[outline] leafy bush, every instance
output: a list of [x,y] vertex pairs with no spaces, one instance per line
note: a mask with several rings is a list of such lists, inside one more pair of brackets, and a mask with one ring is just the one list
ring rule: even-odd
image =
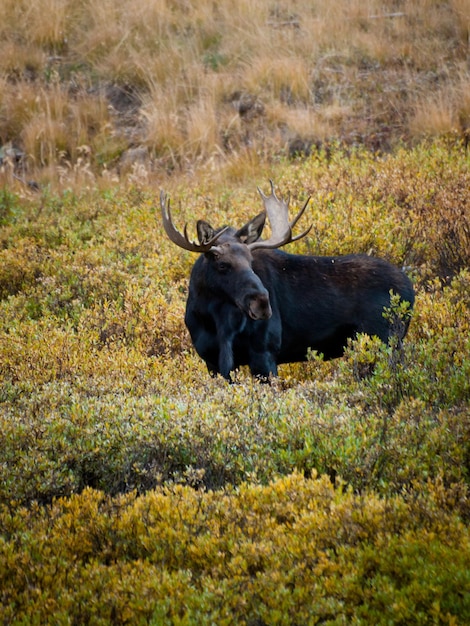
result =
[[[284,365],[272,385],[260,385],[242,369],[234,386],[210,377],[192,347],[184,323],[184,302],[193,255],[175,248],[164,234],[155,207],[155,190],[144,185],[31,197],[6,196],[0,232],[0,568],[3,623],[67,623],[76,619],[91,623],[274,623],[465,623],[468,619],[468,519],[467,491],[470,480],[470,259],[466,240],[469,200],[468,155],[458,147],[439,142],[379,158],[359,150],[347,153],[337,149],[301,162],[277,162],[270,173],[283,194],[292,189],[294,206],[313,195],[308,214],[313,222],[312,236],[290,246],[293,251],[324,254],[371,252],[407,268],[418,291],[409,331],[402,345],[384,344],[364,335],[349,344],[342,359],[326,362],[314,353],[307,363]],[[191,189],[183,178],[169,183],[177,224],[203,217],[215,224],[242,224],[257,211],[256,182],[250,173],[249,188],[239,179],[230,190],[218,176],[204,178]],[[440,254],[456,241],[443,224],[453,224],[459,256]],[[391,307],[397,324],[408,312]]]
[[470,617],[468,586],[470,582],[470,535],[454,510],[466,499],[464,493],[445,491],[440,481],[399,497],[380,499],[371,494],[359,496],[332,485],[326,478],[310,480],[294,474],[263,487],[243,484],[240,489],[206,492],[178,486],[157,490],[144,496],[113,499],[87,488],[80,496],[55,501],[51,507],[10,510],[4,506],[0,513],[2,540],[0,544],[1,616],[5,624],[14,620],[41,623],[99,623],[238,624],[349,623],[368,624],[405,623],[409,624],[466,622]]

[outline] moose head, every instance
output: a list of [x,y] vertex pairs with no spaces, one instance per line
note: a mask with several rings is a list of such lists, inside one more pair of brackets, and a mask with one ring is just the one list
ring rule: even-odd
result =
[[[253,320],[269,319],[272,314],[268,291],[253,270],[253,251],[258,250],[275,249],[306,236],[310,230],[311,226],[299,235],[293,237],[292,230],[305,211],[310,198],[304,204],[293,220],[289,221],[289,212],[290,194],[286,202],[275,195],[274,182],[270,181],[271,193],[268,197],[258,188],[265,210],[258,214],[240,229],[226,227],[216,230],[205,220],[198,220],[196,226],[199,242],[189,240],[186,223],[182,233],[177,230],[172,219],[169,200],[165,193],[161,192],[160,203],[165,231],[172,242],[185,250],[204,254],[204,277],[208,287],[215,294],[225,294],[226,298],[231,299],[238,308]],[[263,241],[261,236],[266,222],[267,217],[271,227],[271,236]]]

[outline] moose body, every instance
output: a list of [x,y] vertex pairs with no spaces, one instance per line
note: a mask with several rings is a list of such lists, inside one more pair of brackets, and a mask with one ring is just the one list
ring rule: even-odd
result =
[[[192,269],[185,318],[194,346],[212,375],[220,374],[230,381],[230,373],[242,365],[249,365],[252,375],[265,379],[277,375],[278,364],[306,361],[309,349],[323,354],[326,360],[341,356],[349,338],[353,338],[359,333],[374,334],[386,343],[394,330],[390,321],[383,314],[385,308],[390,306],[391,292],[398,294],[401,299],[413,304],[414,294],[411,282],[401,270],[382,259],[365,255],[327,257],[290,254],[274,248],[294,240],[290,229],[303,212],[307,202],[292,224],[287,221],[287,203],[277,199],[272,185],[272,196],[262,196],[266,210],[238,231],[232,228],[215,231],[206,222],[198,221],[199,245],[188,241],[185,228],[185,248],[203,252]],[[171,216],[162,194],[162,211],[167,211],[166,230],[177,245],[183,245],[182,235],[172,230]],[[260,240],[266,214],[270,220],[273,232],[269,240]],[[406,324],[401,335],[406,333]],[[281,212],[282,219],[276,217]]]

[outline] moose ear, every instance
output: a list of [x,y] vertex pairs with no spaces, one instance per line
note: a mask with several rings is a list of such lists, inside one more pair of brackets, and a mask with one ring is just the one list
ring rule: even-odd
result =
[[211,240],[210,239],[214,237],[215,233],[214,229],[213,229],[209,223],[203,220],[198,220],[196,226],[199,243],[203,245]]
[[249,244],[254,242],[258,240],[261,235],[263,229],[265,224],[266,217],[266,213],[262,212],[240,229],[239,229],[235,235],[242,243]]

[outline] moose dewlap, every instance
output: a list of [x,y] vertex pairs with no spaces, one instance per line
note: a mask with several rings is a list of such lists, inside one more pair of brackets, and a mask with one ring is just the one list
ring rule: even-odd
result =
[[[288,211],[290,195],[286,201],[277,198],[271,181],[271,192],[268,197],[259,189],[265,210],[238,230],[231,227],[214,229],[202,219],[197,222],[198,243],[189,240],[186,226],[181,234],[175,227],[171,217],[169,200],[162,190],[160,201],[164,228],[170,240],[180,247],[200,254],[191,272],[185,318],[194,346],[212,375],[220,374],[230,381],[230,373],[242,365],[248,365],[253,375],[264,379],[276,375],[279,364],[306,360],[309,349],[322,353],[326,360],[342,355],[348,339],[362,333],[377,336],[386,343],[391,335],[398,332],[401,338],[407,333],[408,321],[398,330],[384,314],[384,309],[390,306],[391,292],[413,306],[414,292],[411,282],[402,270],[382,259],[360,254],[330,257],[288,254],[279,248],[306,235],[311,227],[296,237],[291,231],[306,209],[309,199],[293,220],[289,221]],[[260,239],[267,216],[270,223],[271,235],[267,240]]]

